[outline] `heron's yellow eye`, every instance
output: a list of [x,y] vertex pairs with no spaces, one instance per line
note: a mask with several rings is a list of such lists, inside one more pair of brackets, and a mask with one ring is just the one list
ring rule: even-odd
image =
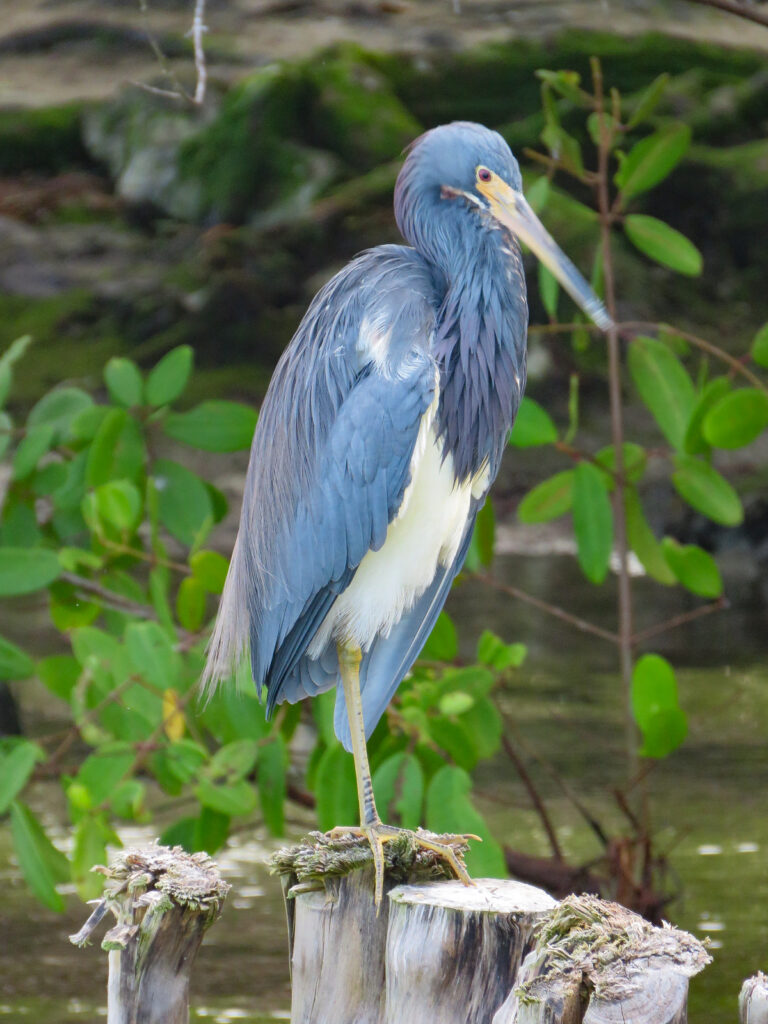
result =
[[481,181],[486,183],[491,181],[492,176],[492,172],[486,167],[481,166],[477,168],[477,178]]

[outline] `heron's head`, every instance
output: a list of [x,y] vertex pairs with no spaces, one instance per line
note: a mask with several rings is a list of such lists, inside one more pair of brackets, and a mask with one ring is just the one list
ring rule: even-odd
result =
[[519,167],[505,140],[496,132],[471,122],[456,122],[429,130],[412,144],[398,178],[395,190],[395,217],[403,236],[416,248],[439,263],[458,255],[473,256],[467,249],[471,245],[481,245],[494,236],[499,237],[501,228],[526,245],[547,267],[576,302],[598,326],[606,330],[612,323],[603,305],[579,272],[550,236],[524,198]]

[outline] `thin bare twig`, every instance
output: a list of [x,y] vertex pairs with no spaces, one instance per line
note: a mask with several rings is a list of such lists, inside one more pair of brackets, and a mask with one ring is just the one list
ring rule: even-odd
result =
[[768,395],[768,386],[754,373],[745,366],[740,360],[713,343],[699,336],[664,323],[660,323],[637,321],[628,321],[617,326],[630,331],[651,330],[672,334],[707,352],[729,365],[734,372],[742,376],[757,388]]
[[655,625],[635,633],[632,638],[632,643],[636,645],[656,636],[718,611],[729,608],[729,603],[726,598],[721,597],[714,601],[689,612],[680,614]]
[[134,615],[139,618],[150,619],[156,618],[154,612],[149,606],[140,604],[109,590],[94,580],[68,572],[63,572],[59,578],[72,585],[82,592],[99,597],[103,605],[113,610]]
[[711,7],[737,16],[764,26],[768,27],[768,13],[759,6],[752,5],[734,0],[689,0],[689,2]]
[[205,7],[205,0],[196,0],[192,27],[191,31],[193,42],[197,82],[193,102],[199,106],[204,103],[207,79],[207,72],[203,42],[203,36],[207,29],[204,23]]
[[527,791],[538,814],[548,838],[553,855],[557,861],[563,862],[564,858],[555,832],[544,803],[533,782],[523,762],[506,734],[502,734],[502,745],[507,755],[513,763],[517,772]]
[[139,6],[145,25],[147,40],[157,60],[163,75],[174,87],[168,90],[138,82],[133,83],[146,91],[166,98],[181,99],[195,106],[200,106],[204,103],[207,81],[207,70],[203,40],[204,35],[207,31],[204,21],[206,0],[195,0],[192,25],[187,35],[192,38],[196,73],[196,85],[194,95],[190,94],[180,81],[166,55],[163,51],[149,25],[149,8],[147,0],[139,0]]
[[613,644],[618,644],[619,640],[618,635],[590,622],[572,614],[561,607],[553,605],[526,592],[512,585],[505,583],[486,573],[472,573],[472,577],[514,598],[529,604],[544,612],[565,622],[579,630],[596,636]]

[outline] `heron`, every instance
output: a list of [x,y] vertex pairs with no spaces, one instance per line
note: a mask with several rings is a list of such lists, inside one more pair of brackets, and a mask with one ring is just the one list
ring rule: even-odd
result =
[[[366,742],[426,641],[467,555],[475,520],[496,475],[525,386],[528,311],[521,242],[545,264],[585,313],[604,330],[612,323],[602,303],[542,225],[523,196],[520,169],[502,135],[476,123],[456,122],[431,129],[411,143],[394,187],[394,218],[407,245],[385,244],[359,254],[318,292],[278,363],[264,399],[251,449],[238,532],[202,679],[209,692],[247,657],[258,693],[266,689],[267,715],[284,700],[292,703],[337,687],[334,721],[336,735],[355,760],[361,832],[371,845],[375,870],[374,902],[382,903],[385,844],[404,831],[382,823],[376,808]],[[465,883],[470,879],[452,848],[418,832],[414,842],[438,853]]]

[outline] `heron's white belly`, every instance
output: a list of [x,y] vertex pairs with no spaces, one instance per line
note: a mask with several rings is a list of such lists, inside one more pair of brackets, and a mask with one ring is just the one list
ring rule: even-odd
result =
[[438,444],[432,418],[425,417],[422,434],[413,455],[411,482],[406,492],[400,513],[390,524],[382,547],[365,555],[348,587],[335,602],[308,649],[309,657],[318,657],[331,638],[368,649],[378,634],[386,635],[430,584],[440,566],[447,566],[453,561],[464,534],[472,496],[482,494],[487,486],[487,477],[455,485],[452,455],[442,461],[442,444]]

